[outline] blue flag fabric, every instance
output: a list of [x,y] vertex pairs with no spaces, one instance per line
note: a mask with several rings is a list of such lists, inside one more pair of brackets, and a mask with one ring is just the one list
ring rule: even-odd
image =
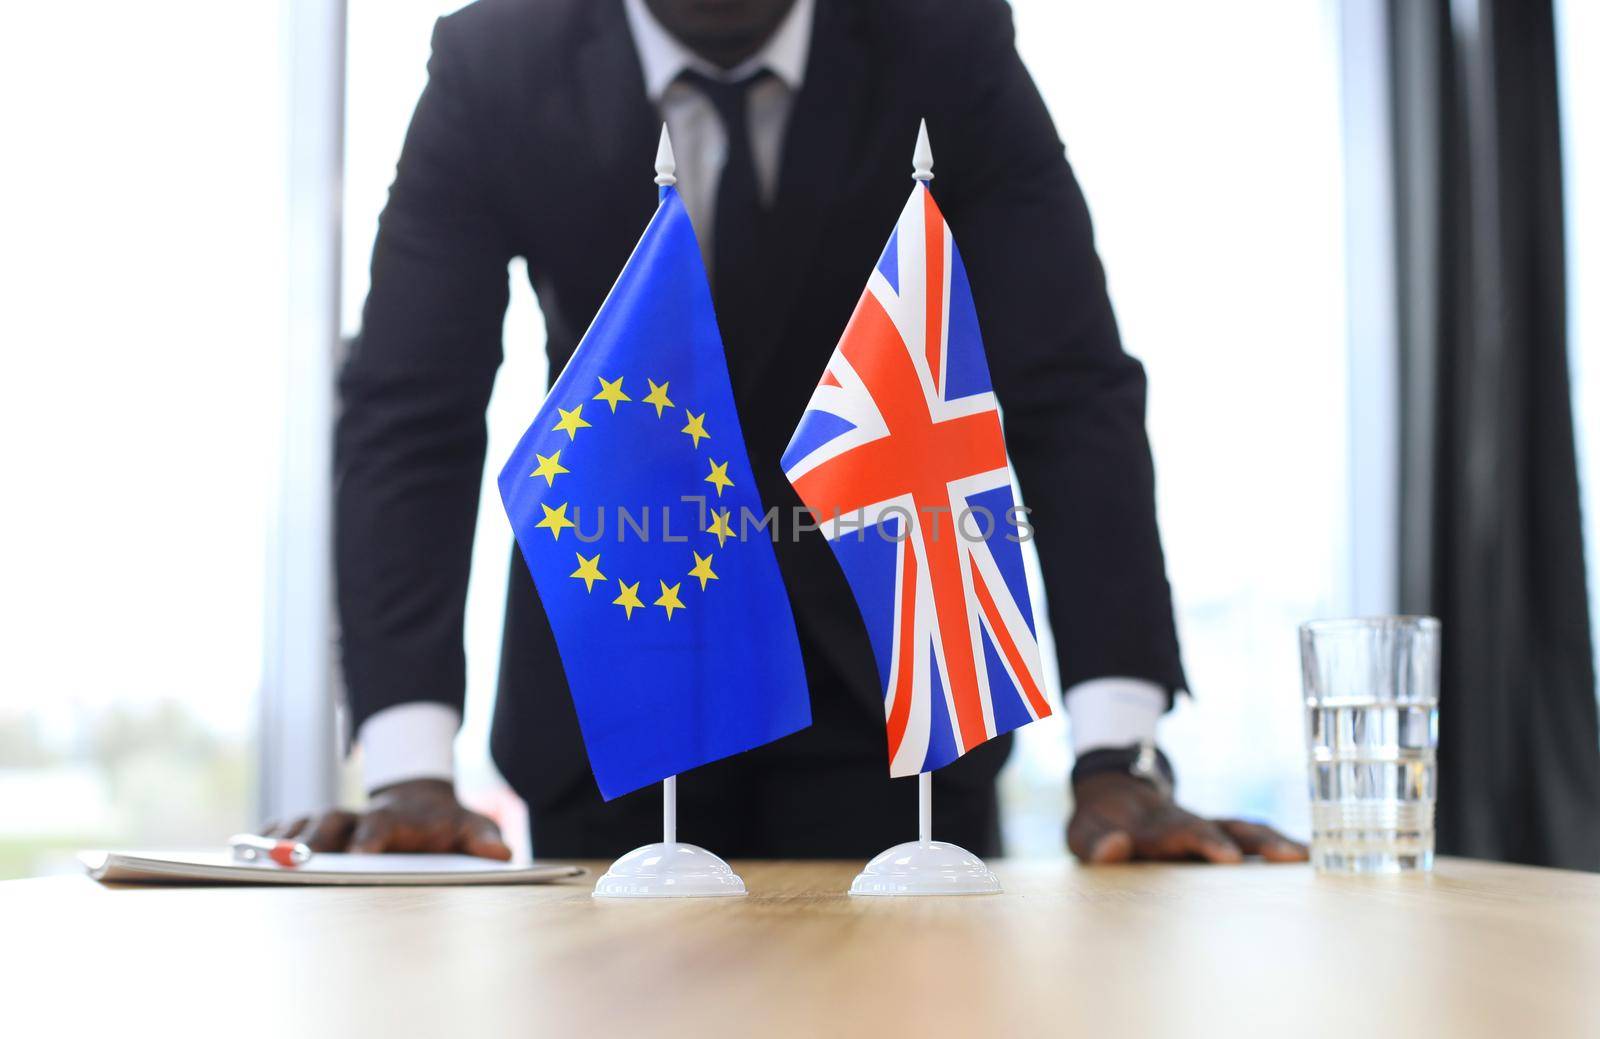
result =
[[764,516],[744,445],[706,276],[690,220],[676,189],[667,186],[655,215],[593,322],[499,476],[499,488],[519,545],[552,625],[599,790],[607,800],[703,764],[759,746],[810,725],[810,706],[794,621],[769,537],[764,532],[743,539],[743,518]]

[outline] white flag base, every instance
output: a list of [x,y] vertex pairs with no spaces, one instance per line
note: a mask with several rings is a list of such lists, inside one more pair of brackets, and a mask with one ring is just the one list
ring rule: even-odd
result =
[[896,845],[875,857],[854,880],[849,894],[860,896],[904,896],[998,894],[1002,891],[999,881],[979,857],[956,845],[932,840],[932,776],[925,771],[918,776],[919,840]]
[[677,794],[677,776],[672,776],[663,781],[663,841],[637,848],[618,859],[597,883],[593,892],[594,898],[651,898],[741,896],[747,893],[742,880],[722,858],[700,847],[679,842],[676,838]]
[[594,898],[638,898],[740,896],[747,894],[744,882],[722,858],[695,845],[673,842],[647,845],[636,849],[619,858],[596,884],[593,893]]
[[872,859],[851,884],[850,894],[857,896],[901,896],[996,894],[1003,891],[999,881],[979,857],[956,845],[937,841],[913,841],[894,846]]

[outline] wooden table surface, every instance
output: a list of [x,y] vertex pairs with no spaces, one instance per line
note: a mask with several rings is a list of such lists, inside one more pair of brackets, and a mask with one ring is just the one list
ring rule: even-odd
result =
[[1068,863],[997,863],[1007,893],[993,897],[855,900],[843,895],[857,863],[736,863],[753,894],[743,899],[599,902],[589,898],[590,879],[546,887],[361,889],[105,888],[80,877],[0,883],[0,1036],[146,1035],[271,1036],[789,1036],[1270,1035],[1600,1037],[1600,876],[1443,859],[1432,877],[1320,878],[1301,865],[1078,867]]

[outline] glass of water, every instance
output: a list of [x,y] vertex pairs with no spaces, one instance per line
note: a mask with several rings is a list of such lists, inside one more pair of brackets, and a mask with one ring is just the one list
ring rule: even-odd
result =
[[1300,626],[1312,823],[1311,860],[1318,870],[1333,873],[1393,873],[1430,870],[1433,864],[1440,625],[1435,618],[1401,616],[1318,621]]

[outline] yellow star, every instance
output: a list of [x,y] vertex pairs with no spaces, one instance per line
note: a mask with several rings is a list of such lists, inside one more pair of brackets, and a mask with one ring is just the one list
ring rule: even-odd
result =
[[605,576],[600,572],[598,564],[599,556],[598,552],[593,558],[586,558],[577,552],[578,567],[569,577],[585,580],[586,590],[592,592],[593,584],[597,581],[602,581],[606,580]]
[[687,575],[699,579],[702,590],[706,588],[708,580],[715,580],[720,578],[711,570],[712,556],[708,555],[704,557],[693,551],[695,566]]
[[667,618],[670,622],[673,610],[685,608],[683,604],[677,596],[682,582],[669,587],[664,581],[660,581],[661,595],[654,601],[653,605],[662,606],[667,611]]
[[621,592],[617,598],[613,600],[613,604],[622,606],[625,610],[627,618],[631,619],[632,609],[643,607],[644,604],[637,594],[639,583],[628,584],[619,582]]
[[711,473],[705,478],[705,482],[709,482],[716,486],[718,496],[720,497],[724,488],[732,486],[734,482],[727,476],[728,461],[720,464],[711,461]]
[[693,446],[697,448],[700,440],[709,438],[709,434],[704,427],[705,412],[697,415],[691,412],[685,412],[688,416],[688,422],[681,432],[690,435],[693,440]]
[[577,526],[574,522],[566,517],[567,503],[562,503],[557,509],[553,509],[548,505],[541,503],[544,514],[543,519],[536,524],[536,528],[550,528],[553,536],[557,541],[563,528]]
[[547,480],[547,486],[552,485],[555,475],[571,472],[559,463],[560,451],[558,450],[549,457],[536,453],[539,464],[535,471],[530,476],[534,478],[543,477]]
[[734,535],[728,523],[730,510],[725,509],[718,513],[714,513],[712,522],[705,532],[715,534],[719,539],[719,547],[725,544],[727,538]]
[[667,396],[668,383],[657,384],[652,380],[646,379],[652,391],[644,398],[643,402],[655,405],[659,419],[663,413],[663,408],[675,406]]
[[599,381],[602,387],[601,391],[595,395],[593,399],[605,401],[609,404],[611,412],[614,413],[618,402],[632,401],[622,390],[621,386],[623,379],[620,377],[610,382],[600,376]]
[[582,403],[572,410],[557,408],[562,418],[552,430],[568,432],[569,439],[575,439],[576,429],[590,427],[590,423],[581,418]]

